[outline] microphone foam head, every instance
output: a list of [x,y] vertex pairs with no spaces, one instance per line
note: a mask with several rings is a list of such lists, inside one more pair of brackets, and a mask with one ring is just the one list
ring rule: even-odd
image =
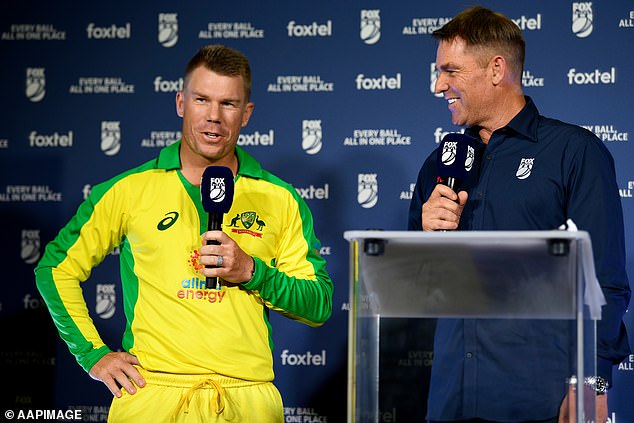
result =
[[227,213],[230,209],[233,201],[234,191],[234,184],[233,173],[228,167],[220,166],[208,166],[203,173],[200,186],[202,203],[204,209],[209,213]]
[[437,158],[437,168],[438,176],[442,178],[450,177],[463,181],[474,166],[476,144],[475,139],[467,135],[460,133],[449,133],[443,137],[439,147]]

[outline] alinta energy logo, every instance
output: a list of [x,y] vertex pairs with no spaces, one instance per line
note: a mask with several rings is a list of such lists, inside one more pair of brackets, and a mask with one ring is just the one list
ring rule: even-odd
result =
[[110,156],[117,155],[121,148],[121,136],[120,121],[101,121],[101,149],[105,155]]
[[101,27],[103,26],[97,26],[92,22],[88,24],[86,30],[88,39],[106,40],[107,39],[131,39],[131,24],[128,22],[120,26],[113,24],[109,26]]
[[41,255],[40,247],[41,249],[40,230],[22,230],[21,237],[21,251],[20,255],[22,260],[27,264],[35,264],[39,259]]
[[232,218],[228,227],[231,228],[232,233],[243,234],[247,234],[257,238],[262,238],[266,223],[256,211],[247,211],[246,212],[238,213]]
[[102,319],[110,319],[116,313],[116,293],[114,284],[96,284],[96,294],[95,313]]
[[360,38],[365,44],[372,45],[377,43],[381,36],[381,25],[380,10],[361,10],[360,23]]
[[358,204],[367,209],[372,208],[378,203],[378,175],[374,173],[367,173],[365,174],[358,174],[358,191],[357,198]]
[[593,6],[592,2],[572,2],[572,31],[578,38],[586,38],[593,32]]
[[26,68],[26,81],[25,94],[28,99],[32,102],[40,102],[44,97],[46,93],[46,89],[45,68]]
[[318,153],[322,148],[323,144],[322,139],[322,133],[321,120],[303,120],[302,125],[302,148],[306,153],[310,155],[314,155]]
[[166,48],[170,48],[174,46],[178,41],[178,18],[177,13],[159,13],[158,16],[158,36],[157,34],[158,41],[162,46]]

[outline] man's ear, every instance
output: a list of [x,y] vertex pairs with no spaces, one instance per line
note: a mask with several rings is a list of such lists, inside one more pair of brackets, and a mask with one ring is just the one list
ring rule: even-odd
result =
[[178,91],[175,98],[177,115],[182,118],[184,113],[184,100],[182,91]]
[[501,56],[496,56],[491,60],[492,79],[493,85],[498,85],[504,78],[507,71],[507,67],[506,60]]

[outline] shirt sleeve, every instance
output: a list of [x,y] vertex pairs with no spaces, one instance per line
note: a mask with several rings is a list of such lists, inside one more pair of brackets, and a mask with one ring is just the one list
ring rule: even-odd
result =
[[298,195],[293,195],[294,207],[287,208],[288,219],[287,230],[279,243],[277,256],[274,262],[268,264],[255,256],[255,271],[251,280],[244,284],[245,288],[256,291],[268,307],[288,317],[311,326],[321,326],[332,314],[332,304],[333,284],[326,269],[326,262],[320,254],[321,245],[314,232],[312,215],[305,202]]
[[581,147],[575,151],[575,156],[566,172],[569,178],[568,209],[568,215],[576,224],[579,229],[588,231],[591,239],[597,276],[607,302],[603,308],[601,320],[597,321],[597,372],[612,384],[612,367],[631,354],[623,318],[630,300],[631,292],[625,268],[625,244],[622,208],[616,178],[613,158],[601,141],[588,131],[582,129],[575,143]]
[[83,294],[81,283],[89,278],[92,268],[99,264],[119,241],[119,232],[115,229],[121,226],[117,219],[122,215],[112,209],[113,204],[103,200],[96,202],[98,187],[93,187],[93,192],[80,206],[76,214],[46,247],[45,252],[35,269],[35,277],[37,288],[45,301],[59,333],[82,368],[88,372],[96,362],[111,350],[104,344],[90,316]]
[[437,151],[434,151],[425,161],[419,172],[410,204],[408,215],[408,230],[414,231],[418,231],[422,230],[422,206],[423,204],[431,194],[435,186],[434,182],[436,177],[436,159],[435,159]]

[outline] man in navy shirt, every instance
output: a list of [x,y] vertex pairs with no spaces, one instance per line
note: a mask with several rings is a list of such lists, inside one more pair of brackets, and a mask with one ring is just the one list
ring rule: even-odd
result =
[[[448,186],[437,184],[436,150],[427,158],[420,171],[409,211],[409,230],[553,230],[570,219],[582,230],[589,231],[592,243],[597,277],[607,302],[597,323],[597,412],[601,423],[607,419],[607,397],[603,383],[612,386],[612,367],[631,353],[622,317],[628,305],[631,293],[626,273],[623,219],[612,157],[599,139],[583,128],[541,116],[531,98],[523,94],[521,82],[525,50],[521,29],[507,17],[482,7],[473,7],[461,13],[432,34],[438,41],[436,64],[438,75],[435,90],[445,96],[454,124],[466,127],[466,133],[480,142],[480,166],[457,194]],[[566,414],[566,378],[570,376],[569,321],[440,319],[437,326],[427,418],[431,421],[492,422],[556,422]]]

